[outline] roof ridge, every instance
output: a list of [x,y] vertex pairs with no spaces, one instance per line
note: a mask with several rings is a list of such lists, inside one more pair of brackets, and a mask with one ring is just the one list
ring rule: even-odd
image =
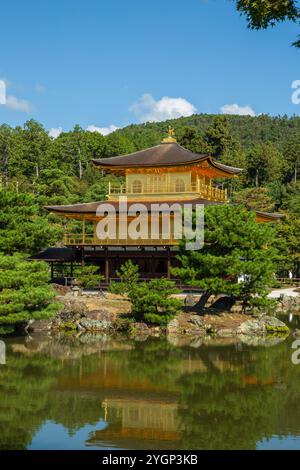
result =
[[202,157],[203,156],[205,155],[203,154],[199,154],[198,152],[194,152],[189,149],[186,148],[181,145],[177,142],[177,145],[183,150],[194,155]]
[[161,146],[165,144],[160,143],[152,147],[144,148],[146,149],[137,150],[134,152],[133,152],[126,154],[114,156],[108,157],[103,157],[99,159],[92,159],[92,161],[98,161],[103,160],[107,161],[109,159],[113,159],[115,160],[121,158],[133,156],[137,154],[137,153],[141,153]]

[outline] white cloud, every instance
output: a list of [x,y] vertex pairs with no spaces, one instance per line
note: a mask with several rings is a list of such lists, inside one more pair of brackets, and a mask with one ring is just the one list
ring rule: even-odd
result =
[[5,105],[6,103],[6,85],[4,81],[5,80],[0,80],[0,103],[1,105]]
[[63,131],[62,127],[57,127],[59,128],[51,128],[48,133],[51,138],[52,136],[55,140]]
[[[1,104],[3,104],[8,108],[17,111],[21,111],[27,113],[34,111],[34,107],[28,100],[17,98],[16,96],[7,94],[7,89],[11,87],[12,87],[12,82],[5,77],[0,78],[1,85],[1,89],[2,95],[1,100]],[[3,92],[5,96],[3,100]]]
[[113,132],[118,129],[118,127],[112,124],[107,127],[98,127],[94,125],[90,125],[87,127],[87,131],[93,132],[97,132],[105,136]]
[[30,102],[24,99],[19,99],[16,97],[12,95],[7,95],[6,98],[6,106],[11,109],[14,110],[29,113],[33,110],[33,107]]
[[8,88],[12,86],[12,82],[8,79],[5,77],[1,77],[1,80],[4,81],[4,82],[6,86],[6,88]]
[[232,114],[239,115],[246,115],[255,116],[256,113],[255,112],[251,107],[247,105],[245,106],[240,106],[237,104],[227,104],[223,106],[220,109],[223,114],[229,114],[234,115]]
[[138,117],[141,122],[148,122],[146,121],[155,122],[176,118],[189,116],[193,114],[197,111],[196,107],[183,98],[179,97],[177,98],[163,97],[159,100],[154,99],[151,94],[146,93],[135,103],[130,106],[129,111],[133,112]]

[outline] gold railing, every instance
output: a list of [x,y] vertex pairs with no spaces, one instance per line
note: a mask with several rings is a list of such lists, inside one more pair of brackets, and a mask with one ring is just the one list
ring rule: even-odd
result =
[[150,184],[142,185],[140,192],[134,191],[132,185],[128,187],[124,184],[113,184],[109,183],[108,194],[109,196],[134,195],[143,195],[162,194],[195,193],[201,197],[211,200],[223,202],[227,202],[227,190],[210,186],[198,181],[197,183],[187,184],[180,188],[174,184],[163,185],[157,184]]
[[227,189],[223,189],[202,184],[203,185],[200,185],[198,193],[200,197],[202,197],[206,199],[212,200],[220,202],[227,202]]
[[120,239],[116,238],[112,239],[100,239],[95,236],[90,236],[82,234],[76,234],[64,233],[64,244],[67,246],[88,246],[92,245],[99,246],[156,246],[173,245],[177,245],[180,240],[172,238],[168,239],[160,239],[162,238],[154,239],[141,239],[135,240],[130,238],[124,239]]

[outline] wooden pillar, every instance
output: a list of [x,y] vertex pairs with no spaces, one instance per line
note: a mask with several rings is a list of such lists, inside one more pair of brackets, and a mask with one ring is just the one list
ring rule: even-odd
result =
[[105,281],[108,285],[109,281],[109,265],[108,250],[109,249],[105,248]]
[[118,255],[115,259],[115,263],[114,272],[113,274],[115,278],[116,276],[116,271],[119,271],[121,263],[120,262],[119,256]]
[[51,262],[51,280],[53,280],[54,275],[54,271],[53,262]]
[[154,276],[155,272],[155,261],[154,256],[151,256],[150,261],[150,274],[151,278],[152,278],[156,277]]
[[170,279],[171,279],[171,262],[170,247],[168,247],[167,250],[167,278]]

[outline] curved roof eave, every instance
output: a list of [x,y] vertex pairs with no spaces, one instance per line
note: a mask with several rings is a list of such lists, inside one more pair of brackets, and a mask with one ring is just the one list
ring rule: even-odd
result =
[[[106,200],[102,200],[104,201],[99,201],[87,203],[82,203],[70,205],[54,206],[44,206],[44,208],[50,212],[54,212],[60,214],[82,214],[95,214],[99,206],[104,205],[109,205],[118,208],[119,201]],[[178,204],[182,205],[187,204],[193,204],[216,205],[223,204],[222,202],[209,200],[198,197],[189,199],[175,200],[171,199],[165,200],[158,199],[160,200],[143,201],[139,200],[139,204],[143,204],[149,209],[152,204],[162,204],[167,203],[171,205],[174,204]],[[128,206],[135,203],[137,201],[128,201]]]
[[216,161],[208,154],[199,154],[192,152],[176,143],[164,143],[153,147],[122,156],[111,157],[99,159],[92,159],[92,161],[95,165],[113,170],[123,170],[127,168],[140,168],[163,167],[187,165],[195,164],[207,160],[214,167],[222,171],[232,174],[236,174],[241,173],[242,169],[223,164]]

